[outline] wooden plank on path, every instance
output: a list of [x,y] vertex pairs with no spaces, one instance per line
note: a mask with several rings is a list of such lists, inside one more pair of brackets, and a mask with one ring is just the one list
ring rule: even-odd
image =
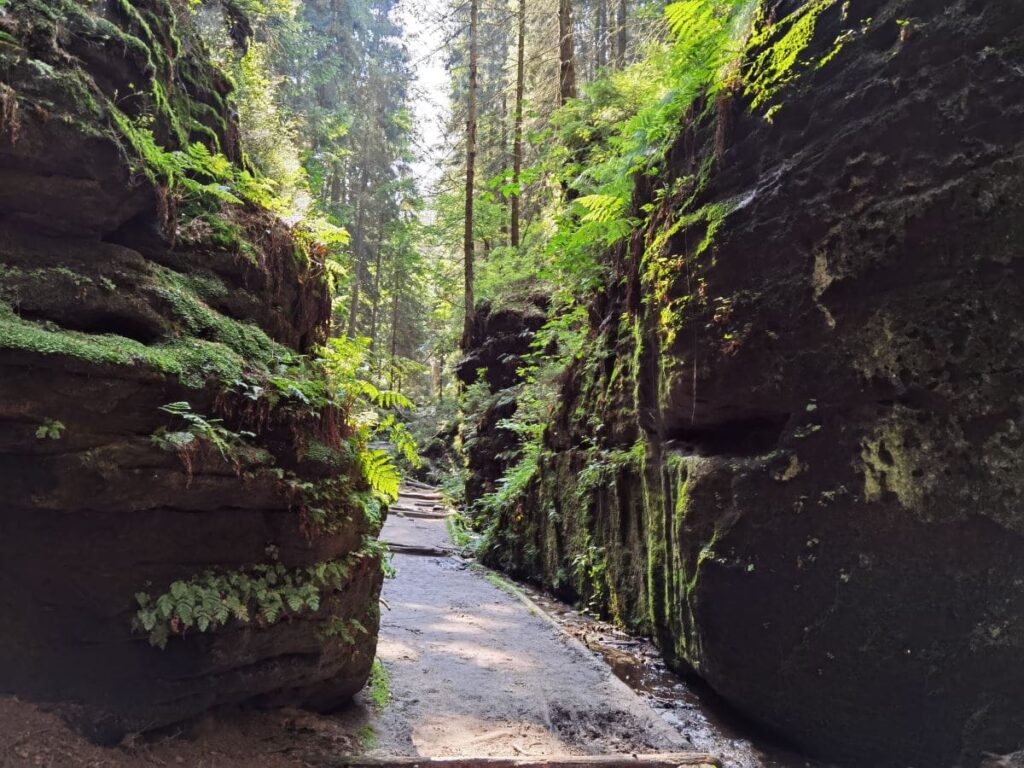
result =
[[443,514],[407,511],[399,511],[396,513],[400,516],[412,519],[445,520],[450,514]]
[[431,495],[413,492],[403,492],[399,495],[401,500],[410,501],[421,503],[440,504],[443,500],[440,495]]
[[449,548],[434,547],[425,545],[412,545],[388,542],[384,542],[392,553],[430,556],[447,557],[455,554],[456,550]]
[[438,493],[439,492],[437,488],[413,479],[408,478],[403,481],[402,485],[403,489],[408,488],[413,488],[430,492]]
[[607,756],[565,756],[498,758],[492,757],[470,758],[430,758],[408,757],[384,758],[351,758],[338,763],[334,768],[642,768],[720,768],[720,761],[709,754],[697,753],[667,753],[663,754]]

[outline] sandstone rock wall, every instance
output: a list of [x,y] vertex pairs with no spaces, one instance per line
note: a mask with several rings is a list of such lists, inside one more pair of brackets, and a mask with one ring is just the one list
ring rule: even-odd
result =
[[[0,691],[54,704],[101,740],[172,723],[218,705],[243,703],[329,706],[345,701],[364,684],[374,655],[381,571],[369,539],[377,533],[358,500],[365,487],[346,443],[345,413],[326,402],[311,408],[290,395],[289,387],[313,389],[323,383],[318,369],[300,356],[325,337],[330,310],[323,264],[285,225],[254,203],[232,204],[184,187],[179,154],[196,144],[241,166],[237,128],[230,116],[228,82],[164,0],[94,2],[15,0],[0,9],[0,610]],[[160,409],[181,401],[207,428]],[[310,495],[332,522],[309,516]]]
[[536,295],[514,306],[493,307],[490,302],[483,302],[478,306],[467,355],[458,363],[457,375],[464,386],[478,385],[479,413],[471,413],[462,431],[463,451],[467,458],[467,475],[465,493],[467,505],[472,511],[484,496],[495,491],[502,476],[518,459],[516,435],[499,425],[502,421],[513,417],[517,410],[517,386],[522,383],[520,368],[526,364],[525,357],[531,352],[536,333],[546,322],[545,309],[548,301],[541,295]]
[[[1024,742],[1024,459],[1021,355],[1024,348],[1024,11],[1020,3],[906,0],[766,4],[736,86],[712,103],[696,105],[668,162],[679,193],[658,203],[658,215],[618,256],[620,272],[591,354],[572,369],[558,419],[548,428],[541,465],[527,493],[504,512],[488,560],[604,610],[625,624],[651,633],[677,668],[697,673],[739,710],[816,754],[863,766],[975,766],[984,752],[1011,752]],[[637,189],[634,208],[656,199],[651,180]],[[574,414],[603,414],[599,433]]]

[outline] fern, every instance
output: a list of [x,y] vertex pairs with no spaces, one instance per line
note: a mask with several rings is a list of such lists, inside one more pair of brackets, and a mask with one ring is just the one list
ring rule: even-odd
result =
[[582,221],[590,221],[600,223],[610,223],[620,218],[624,211],[626,202],[624,198],[618,196],[605,194],[593,194],[578,198],[576,202],[586,210],[586,214],[582,217]]
[[160,410],[185,422],[184,430],[173,432],[163,428],[152,435],[153,442],[163,448],[180,452],[189,449],[196,440],[204,441],[216,448],[224,459],[236,460],[237,446],[243,442],[243,438],[255,436],[250,432],[242,432],[236,433],[224,427],[222,419],[210,419],[194,412],[187,400],[161,405]]
[[194,629],[200,632],[213,632],[233,621],[243,624],[256,623],[261,626],[269,626],[288,617],[317,612],[321,609],[324,594],[343,590],[356,563],[368,556],[378,556],[378,549],[364,542],[361,548],[343,560],[325,561],[308,567],[291,570],[278,563],[258,565],[242,570],[226,573],[207,572],[191,580],[173,582],[166,592],[153,599],[147,592],[135,594],[138,609],[133,620],[133,628],[148,633],[152,645],[164,647],[171,636],[182,635]]
[[371,402],[377,406],[384,409],[394,409],[399,408],[412,410],[415,409],[415,404],[407,397],[399,392],[391,390],[381,390],[371,383],[367,381],[360,381],[356,383],[362,394]]
[[686,41],[706,34],[709,29],[717,29],[722,23],[722,7],[725,3],[712,3],[705,0],[684,0],[667,5],[664,11],[665,17],[671,32],[681,41]]
[[398,499],[401,482],[401,474],[394,462],[392,457],[385,449],[369,449],[359,453],[359,459],[364,476],[372,489],[383,497],[389,503]]

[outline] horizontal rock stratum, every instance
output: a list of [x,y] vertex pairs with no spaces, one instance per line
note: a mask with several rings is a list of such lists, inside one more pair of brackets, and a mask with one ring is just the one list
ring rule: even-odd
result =
[[[324,268],[315,248],[251,199],[223,192],[221,175],[247,183],[237,129],[228,106],[229,85],[196,38],[177,25],[168,0],[101,2],[13,0],[0,11],[0,608],[0,691],[55,705],[101,740],[164,725],[228,703],[334,705],[347,700],[367,679],[375,647],[381,569],[372,538],[376,534],[356,500],[366,488],[347,441],[346,414],[336,406],[291,394],[323,387],[323,373],[304,355],[325,338],[331,308]],[[319,523],[305,513],[309,495],[317,499]]]

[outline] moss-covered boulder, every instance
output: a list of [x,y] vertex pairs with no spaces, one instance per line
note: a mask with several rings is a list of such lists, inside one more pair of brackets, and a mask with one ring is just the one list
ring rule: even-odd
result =
[[168,0],[13,0],[0,6],[0,488],[0,602],[5,628],[0,634],[0,691],[54,704],[102,739],[165,725],[217,706],[242,703],[332,706],[345,701],[364,684],[374,655],[381,570],[374,539],[379,523],[353,452],[344,411],[330,399],[322,372],[308,353],[326,337],[330,303],[324,266],[303,238],[258,204],[258,183],[245,169],[228,101],[231,87],[196,40],[183,31]]
[[698,674],[741,711],[817,754],[864,766],[976,766],[984,753],[1011,753],[1024,742],[1024,378],[1019,363],[1024,350],[1024,15],[1020,4],[910,0],[818,0],[804,3],[766,3],[737,80],[717,101],[696,105],[668,161],[667,196],[648,178],[639,183],[633,206],[655,205],[656,217],[618,256],[620,273],[589,353],[569,373],[559,417],[549,428],[538,470],[527,492],[502,514],[488,555],[491,561],[600,607],[623,623],[652,634],[674,665]]

